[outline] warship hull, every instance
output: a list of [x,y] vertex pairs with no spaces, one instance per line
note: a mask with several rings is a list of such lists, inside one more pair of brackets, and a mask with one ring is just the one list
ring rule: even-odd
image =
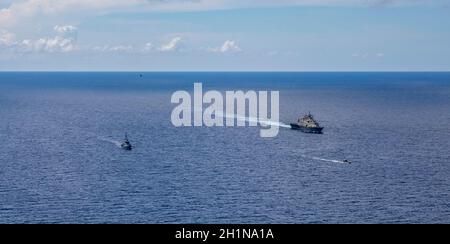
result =
[[123,150],[130,151],[133,149],[131,145],[121,145],[121,147]]
[[298,130],[305,133],[322,134],[323,127],[310,127],[300,126],[297,124],[289,124],[291,125],[291,129],[296,130]]

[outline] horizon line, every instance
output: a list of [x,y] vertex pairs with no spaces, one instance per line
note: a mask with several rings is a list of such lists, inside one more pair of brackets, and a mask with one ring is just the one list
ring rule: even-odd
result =
[[268,70],[264,71],[254,70],[211,70],[212,71],[204,70],[158,70],[153,71],[137,70],[0,70],[0,73],[25,73],[29,72],[38,73],[88,73],[92,72],[125,73],[135,73],[139,72],[146,73],[449,73],[450,70],[416,70],[412,71],[408,70],[346,70],[320,70],[316,71],[312,70],[305,70],[301,71],[297,70]]

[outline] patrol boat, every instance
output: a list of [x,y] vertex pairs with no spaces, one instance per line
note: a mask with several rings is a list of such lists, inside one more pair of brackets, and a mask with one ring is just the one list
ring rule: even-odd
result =
[[319,123],[316,121],[311,113],[308,113],[308,114],[298,119],[297,123],[291,123],[291,129],[295,130],[299,130],[305,133],[309,133],[322,134],[323,127],[321,127]]
[[125,134],[125,138],[123,142],[121,144],[121,148],[125,150],[130,151],[134,148],[133,147],[130,142],[128,138],[127,134]]

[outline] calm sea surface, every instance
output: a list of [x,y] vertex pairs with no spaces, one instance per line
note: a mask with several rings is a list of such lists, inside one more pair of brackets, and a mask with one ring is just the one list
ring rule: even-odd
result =
[[[143,78],[137,73],[0,73],[0,137],[2,144],[0,151],[0,223],[379,223],[450,223],[450,73],[143,73]],[[280,120],[288,124],[310,110],[325,128],[323,135],[310,135],[282,128],[276,138],[260,138],[258,127],[190,127],[176,128],[171,124],[170,115],[175,105],[169,103],[172,93],[180,89],[192,91],[194,82],[203,82],[203,90],[280,90]],[[127,131],[136,149],[128,153],[116,146]],[[352,160],[352,164],[342,164],[343,159]]]

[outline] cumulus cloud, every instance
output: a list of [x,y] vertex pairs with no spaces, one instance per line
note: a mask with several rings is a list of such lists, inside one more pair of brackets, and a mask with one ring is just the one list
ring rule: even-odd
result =
[[62,26],[56,25],[54,28],[55,31],[61,35],[72,35],[76,34],[78,30],[77,29],[75,26],[69,25]]
[[57,33],[57,35],[53,37],[48,37],[31,40],[32,39],[26,39],[19,41],[16,40],[15,35],[4,30],[0,32],[0,45],[6,46],[9,49],[19,52],[68,52],[72,51],[76,49],[76,39],[77,31],[76,27],[72,26],[55,26],[54,29]]
[[57,25],[53,28],[57,34],[57,36],[50,38],[41,38],[37,40],[31,41],[33,40],[26,40],[22,41],[22,45],[25,49],[25,50],[42,52],[40,51],[51,52],[68,52],[72,51],[76,49],[77,35],[78,29],[74,26],[70,25],[66,25],[62,26]]
[[61,36],[57,36],[52,38],[41,38],[37,40],[24,40],[18,44],[19,51],[34,52],[51,52],[49,53],[58,52],[69,52],[75,50],[76,48],[74,41],[71,39],[67,39]]
[[222,53],[233,52],[239,52],[243,50],[237,45],[235,41],[230,40],[226,40],[222,46],[220,47],[214,48],[210,48],[209,51],[214,52]]
[[147,42],[149,43],[146,43],[143,49],[144,52],[149,52],[154,50],[154,46],[151,42]]
[[0,46],[9,46],[14,44],[15,42],[15,36],[14,34],[4,30],[0,30]]
[[118,52],[116,51],[123,52],[131,51],[133,50],[133,46],[129,45],[121,45],[117,46],[114,46],[110,48],[110,51],[113,51]]
[[100,52],[122,52],[138,54],[143,54],[157,52],[174,52],[180,50],[180,44],[182,41],[182,37],[174,37],[166,43],[160,44],[160,46],[155,46],[152,42],[148,42],[143,45],[134,46],[132,45],[107,45],[88,47],[88,49],[93,51]]
[[109,45],[105,45],[103,46],[96,46],[92,47],[93,52],[94,51],[103,52],[130,52],[134,51],[134,47],[131,45],[115,45],[111,46]]
[[162,52],[168,52],[175,51],[179,50],[180,42],[181,44],[182,38],[180,37],[175,37],[172,39],[167,43],[162,45],[158,50]]

